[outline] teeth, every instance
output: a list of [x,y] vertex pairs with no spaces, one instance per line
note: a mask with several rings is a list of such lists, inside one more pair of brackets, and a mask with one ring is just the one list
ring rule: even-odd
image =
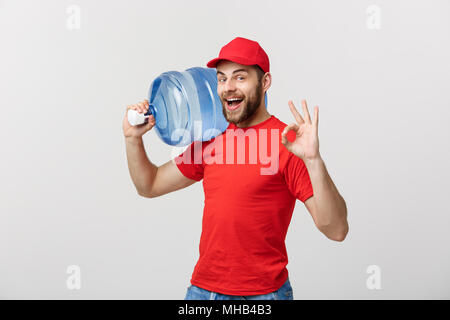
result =
[[227,99],[227,101],[231,101],[242,100],[238,98],[234,98],[232,99]]

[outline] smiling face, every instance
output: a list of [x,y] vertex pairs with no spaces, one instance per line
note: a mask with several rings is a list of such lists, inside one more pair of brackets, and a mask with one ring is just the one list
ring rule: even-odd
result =
[[[223,114],[227,121],[236,124],[248,120],[257,110],[260,106],[265,107],[263,98],[264,94],[262,79],[264,72],[256,66],[249,66],[236,63],[226,60],[222,60],[216,65],[218,83],[217,88],[217,92],[222,102],[222,107]],[[234,98],[238,99],[235,101],[228,101]]]

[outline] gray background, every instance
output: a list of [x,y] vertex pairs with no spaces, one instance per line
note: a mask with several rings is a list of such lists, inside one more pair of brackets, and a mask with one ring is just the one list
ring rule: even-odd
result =
[[[156,199],[146,199],[137,195],[127,168],[124,140],[121,125],[126,105],[143,101],[152,80],[162,72],[200,66],[218,55],[220,48],[238,35],[258,41],[269,55],[273,82],[268,92],[269,112],[288,124],[294,120],[287,103],[291,98],[301,111],[300,99],[306,98],[311,109],[319,104],[319,128],[320,150],[330,174],[347,203],[350,231],[344,243],[333,242],[318,231],[304,205],[298,200],[287,236],[290,277],[296,299],[383,299],[450,298],[449,171],[449,158],[450,1],[237,1],[32,1],[2,0],[0,4],[1,167],[0,204],[0,299],[183,299],[197,258],[204,196],[201,183]],[[161,166],[178,151],[161,142],[153,130],[144,136],[147,153],[152,162]],[[69,290],[66,285],[68,265],[78,265],[81,269],[81,290]],[[81,8],[81,29],[71,30],[65,26],[69,16],[65,9],[74,4]],[[370,264],[381,268],[381,290],[369,290],[366,284]],[[366,22],[371,17],[366,11],[371,4],[380,7],[381,29],[369,29]]]

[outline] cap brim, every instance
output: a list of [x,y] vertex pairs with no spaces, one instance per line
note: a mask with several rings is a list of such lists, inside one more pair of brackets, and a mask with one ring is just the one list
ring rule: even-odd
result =
[[254,61],[252,61],[243,57],[229,56],[231,57],[216,58],[211,60],[207,63],[207,67],[211,68],[215,68],[217,66],[218,62],[222,60],[226,60],[244,65],[251,65],[255,64]]
[[211,68],[215,68],[217,64],[220,60],[222,60],[224,59],[216,58],[211,60],[207,63],[207,67]]

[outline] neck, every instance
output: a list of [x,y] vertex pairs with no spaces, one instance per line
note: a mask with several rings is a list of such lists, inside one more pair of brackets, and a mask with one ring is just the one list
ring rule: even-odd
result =
[[247,120],[240,122],[236,124],[236,127],[240,128],[244,128],[256,125],[270,118],[271,116],[268,112],[265,106],[265,105],[264,101],[262,103],[254,113]]

